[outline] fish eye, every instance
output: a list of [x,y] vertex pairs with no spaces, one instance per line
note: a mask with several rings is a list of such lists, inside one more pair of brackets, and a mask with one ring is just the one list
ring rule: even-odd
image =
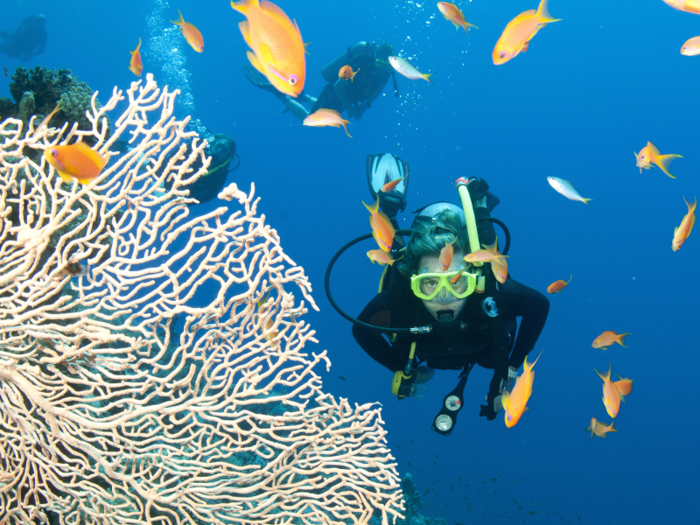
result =
[[297,84],[298,82],[298,77],[295,75],[293,75],[289,77],[288,83],[293,86]]
[[507,417],[508,421],[512,421],[512,415],[509,414]]
[[51,155],[54,157],[56,157],[58,155],[58,151],[56,149],[52,149],[51,151]]
[[499,56],[501,57],[499,58],[503,58],[505,57],[505,53],[506,52],[502,51]]

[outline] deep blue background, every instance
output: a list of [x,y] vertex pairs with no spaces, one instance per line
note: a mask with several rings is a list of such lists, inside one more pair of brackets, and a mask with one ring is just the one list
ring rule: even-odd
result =
[[[435,86],[399,77],[401,99],[394,98],[390,85],[360,122],[350,125],[351,140],[341,129],[303,127],[269,94],[254,88],[240,73],[247,49],[236,24],[244,18],[224,1],[183,0],[169,3],[173,20],[178,9],[204,33],[205,51],[200,56],[183,42],[198,116],[212,131],[228,133],[236,139],[243,164],[229,179],[245,190],[254,182],[270,224],[279,231],[286,251],[310,276],[321,312],[307,315],[321,343],[308,351],[329,350],[333,365],[324,389],[355,402],[381,401],[389,440],[402,472],[412,472],[422,493],[429,487],[424,514],[455,521],[504,523],[501,513],[536,523],[582,522],[629,523],[695,522],[698,489],[697,350],[699,233],[693,235],[679,253],[671,250],[673,231],[687,211],[683,199],[699,195],[698,100],[700,58],[679,55],[683,41],[700,33],[700,16],[677,12],[659,0],[550,2],[550,12],[563,20],[540,30],[527,53],[498,68],[491,63],[492,48],[508,21],[524,10],[536,8],[537,0],[483,0],[460,3],[469,21],[480,27],[468,37],[441,17],[434,2],[279,0],[280,7],[297,20],[309,49],[306,89],[315,96],[324,85],[318,70],[357,40],[389,41],[424,72],[433,71]],[[368,231],[367,214],[360,201],[369,199],[364,174],[367,153],[390,152],[411,162],[408,211],[435,200],[457,200],[453,182],[458,176],[484,176],[502,202],[493,214],[507,223],[513,235],[510,268],[514,278],[542,291],[555,279],[574,279],[563,293],[551,297],[552,310],[536,350],[543,349],[529,411],[514,429],[477,417],[491,374],[476,368],[466,388],[466,407],[451,438],[443,438],[428,429],[444,395],[456,385],[456,372],[437,372],[426,399],[398,402],[390,395],[391,374],[368,358],[351,337],[349,324],[335,313],[323,294],[323,276],[328,260],[344,242]],[[106,99],[115,84],[124,90],[135,78],[126,67],[137,37],[148,40],[145,16],[153,9],[150,1],[123,0],[117,4],[70,0],[64,2],[4,0],[1,29],[13,29],[26,15],[42,13],[48,17],[48,49],[29,64],[70,69]],[[364,257],[370,243],[339,261],[332,280],[337,297],[347,310],[356,314],[375,293],[380,270]],[[601,381],[592,369],[606,370],[611,361],[614,373],[634,379],[634,390],[616,421],[619,433],[593,441],[583,431],[592,416],[609,421],[601,401]],[[683,154],[671,167],[678,180],[667,178],[657,167],[640,175],[632,157],[649,139],[664,153]],[[591,208],[562,198],[547,185],[547,175],[570,179],[584,196],[601,198]],[[593,349],[590,342],[605,329],[631,333],[627,348]],[[0,66],[13,70],[21,62],[0,56]],[[0,96],[8,96],[7,79],[0,81]]]

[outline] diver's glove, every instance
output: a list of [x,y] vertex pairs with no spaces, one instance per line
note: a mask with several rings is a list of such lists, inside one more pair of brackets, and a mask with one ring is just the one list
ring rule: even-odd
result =
[[489,191],[489,185],[485,180],[477,177],[472,177],[468,179],[467,186],[471,199],[476,208],[485,208],[489,214],[500,202],[500,199]]

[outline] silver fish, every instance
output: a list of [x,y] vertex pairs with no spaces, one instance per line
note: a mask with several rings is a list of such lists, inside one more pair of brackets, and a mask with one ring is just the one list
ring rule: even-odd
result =
[[597,198],[583,198],[570,181],[555,177],[547,177],[547,181],[553,189],[570,200],[582,202],[590,206],[588,201],[597,200]]
[[417,79],[423,79],[427,81],[432,85],[433,85],[429,78],[432,74],[425,74],[421,72],[407,60],[397,56],[389,56],[388,59],[392,67],[399,73],[407,78],[414,80]]

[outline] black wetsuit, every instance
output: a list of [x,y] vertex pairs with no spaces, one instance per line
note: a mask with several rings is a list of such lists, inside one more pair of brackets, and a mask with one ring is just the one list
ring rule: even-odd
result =
[[[412,340],[417,340],[416,357],[434,369],[460,369],[475,364],[495,371],[489,390],[488,407],[481,414],[492,420],[496,415],[493,409],[493,398],[500,393],[501,380],[505,382],[509,365],[516,369],[521,366],[527,354],[531,352],[544,326],[549,310],[549,301],[544,295],[510,278],[503,284],[497,283],[486,266],[487,276],[487,285],[484,293],[472,293],[455,321],[466,324],[463,329],[453,326],[450,330],[418,336],[407,336],[391,343],[380,333],[358,325],[353,325],[353,335],[360,346],[375,360],[393,372],[404,369],[406,365]],[[425,308],[421,301],[410,292],[408,281],[395,270],[394,279],[405,281],[399,284],[403,290],[396,290],[396,284],[379,294],[367,305],[358,318],[362,322],[378,326],[409,327],[425,326],[431,324],[440,325]],[[494,299],[498,313],[497,317],[491,317],[482,310],[482,303],[488,296]],[[516,317],[521,317],[521,324],[516,336]]]

